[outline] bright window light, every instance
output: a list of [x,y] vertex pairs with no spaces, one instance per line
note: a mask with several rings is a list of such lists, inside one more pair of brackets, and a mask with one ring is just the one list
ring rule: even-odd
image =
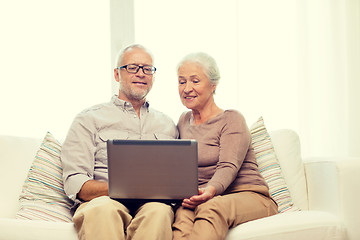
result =
[[111,96],[111,86],[109,5],[107,1],[64,0],[60,1],[46,0],[14,0],[14,1],[0,1],[0,27],[1,31],[0,58],[1,69],[0,74],[1,85],[0,90],[1,114],[0,134],[24,136],[42,138],[48,130],[60,139],[64,139],[72,121],[76,114],[85,108],[97,103],[109,101]]

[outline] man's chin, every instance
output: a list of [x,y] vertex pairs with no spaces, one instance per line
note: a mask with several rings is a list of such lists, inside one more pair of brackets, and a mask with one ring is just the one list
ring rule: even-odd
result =
[[124,88],[126,89],[120,89],[119,91],[119,95],[124,97],[124,100],[135,101],[144,101],[146,97],[150,90],[151,89],[140,89],[136,88],[128,89]]
[[131,99],[139,101],[145,100],[146,97],[148,93],[148,91],[143,91],[141,92],[132,92],[129,97]]

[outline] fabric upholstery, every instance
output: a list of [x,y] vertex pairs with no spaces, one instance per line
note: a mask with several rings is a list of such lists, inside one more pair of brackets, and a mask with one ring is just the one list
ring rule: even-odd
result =
[[307,185],[305,175],[304,165],[302,160],[299,136],[293,130],[287,129],[282,129],[270,133],[271,140],[278,160],[282,170],[282,174],[284,178],[292,197],[294,204],[302,210],[308,210]]
[[250,130],[252,138],[252,142],[258,164],[259,170],[262,175],[269,186],[269,190],[272,197],[278,204],[278,210],[280,214],[287,211],[296,211],[300,209],[296,206],[295,206],[285,180],[283,176],[282,170],[279,163],[269,134],[264,124],[264,121],[262,117],[260,117],[257,122],[253,124]]
[[25,181],[20,197],[20,209],[16,215],[16,218],[33,220],[60,221],[71,222],[72,218],[70,211],[72,204],[71,200],[66,196],[63,189],[62,172],[60,157],[61,145],[48,131],[40,147],[30,168],[27,179]]

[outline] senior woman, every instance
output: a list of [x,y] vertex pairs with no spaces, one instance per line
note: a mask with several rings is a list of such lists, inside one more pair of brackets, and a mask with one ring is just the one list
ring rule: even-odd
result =
[[185,57],[178,65],[178,88],[180,97],[184,106],[191,110],[182,114],[178,123],[180,138],[185,139],[196,139],[198,143],[198,160],[199,194],[183,200],[182,206],[177,209],[173,226],[173,239],[189,239],[198,240],[225,239],[228,229],[245,222],[276,214],[277,210],[277,205],[270,196],[267,184],[259,172],[251,142],[251,136],[244,117],[237,110],[223,110],[216,105],[213,96],[220,77],[216,62],[212,57],[204,53],[194,53]]

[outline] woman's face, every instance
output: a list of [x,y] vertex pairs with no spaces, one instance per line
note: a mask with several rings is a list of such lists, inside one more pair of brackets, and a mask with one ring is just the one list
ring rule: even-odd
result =
[[213,93],[216,87],[215,85],[211,84],[203,68],[200,64],[193,62],[184,62],[178,69],[178,85],[179,95],[183,105],[192,110],[200,111],[210,103],[213,99]]

